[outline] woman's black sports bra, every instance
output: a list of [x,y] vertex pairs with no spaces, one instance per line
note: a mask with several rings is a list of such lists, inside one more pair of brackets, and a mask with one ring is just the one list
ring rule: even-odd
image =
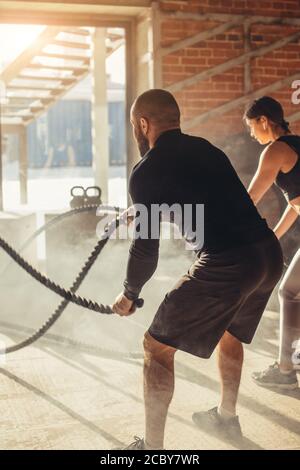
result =
[[287,173],[279,172],[276,179],[276,184],[283,192],[287,200],[290,201],[300,196],[300,136],[296,135],[285,135],[278,138],[277,141],[281,141],[284,142],[292,148],[298,155],[298,159],[296,163],[292,169]]

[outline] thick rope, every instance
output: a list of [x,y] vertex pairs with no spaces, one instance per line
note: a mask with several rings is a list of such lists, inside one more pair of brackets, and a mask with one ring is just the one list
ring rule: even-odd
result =
[[[109,239],[109,236],[120,226],[120,219],[118,216],[115,221],[111,222],[106,229],[101,240],[97,243],[85,264],[77,276],[69,290],[63,288],[38,271],[32,266],[22,257],[4,240],[0,236],[0,245],[9,256],[29,274],[42,284],[57,294],[64,298],[64,299],[44,325],[31,336],[22,342],[2,350],[0,350],[0,354],[5,354],[16,351],[29,345],[45,334],[45,333],[58,319],[69,303],[71,302],[88,309],[104,314],[112,314],[114,313],[110,306],[95,302],[85,298],[80,297],[75,294],[89,271],[104,247]],[[140,308],[143,304],[143,299],[138,299],[135,304]],[[23,246],[23,250],[31,240],[37,236],[35,233]],[[75,212],[77,213],[79,209],[75,209],[67,212],[65,216]],[[41,233],[41,227],[37,232]],[[79,210],[83,211],[84,207]]]

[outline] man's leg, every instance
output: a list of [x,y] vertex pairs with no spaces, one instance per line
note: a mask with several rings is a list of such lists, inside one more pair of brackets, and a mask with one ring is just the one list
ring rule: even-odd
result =
[[145,437],[145,443],[148,448],[158,449],[163,448],[165,427],[168,410],[169,405],[172,399],[174,390],[174,357],[176,350],[157,341],[147,331],[144,341],[144,350],[145,354],[144,361],[144,391],[145,413],[146,426]]
[[218,351],[218,362],[221,380],[221,400],[219,409],[221,416],[223,410],[224,417],[228,411],[228,416],[236,414],[236,406],[240,382],[243,362],[243,348],[242,343],[228,332],[226,331],[220,341]]
[[236,405],[241,376],[243,360],[243,346],[236,338],[226,331],[220,341],[218,348],[218,362],[221,379],[221,401],[219,406],[208,410],[193,413],[192,418],[196,425],[200,428],[221,436],[226,439],[234,440],[238,440],[242,438],[242,433],[238,416],[236,416]]

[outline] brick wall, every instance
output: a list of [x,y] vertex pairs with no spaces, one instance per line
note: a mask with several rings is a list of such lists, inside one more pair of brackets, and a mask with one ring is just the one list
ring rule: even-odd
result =
[[[243,23],[236,27],[214,37],[162,57],[162,84],[165,88],[172,84],[240,55],[245,51]],[[174,93],[181,107],[183,122],[245,94],[244,81],[244,65],[240,65],[191,86],[186,86],[181,90]],[[174,1],[159,1],[160,10],[168,14],[178,11],[189,13],[217,13],[267,16],[300,18],[300,0],[263,0],[259,1],[253,0],[172,0]],[[298,39],[261,57],[251,59],[251,79],[253,91],[298,72],[300,77],[300,40]],[[188,132],[204,136],[216,142],[244,131],[242,117],[245,105],[243,105],[231,111],[190,128]],[[161,29],[161,46],[169,46],[178,41],[218,26],[222,22],[216,21],[201,21],[201,19],[174,19],[167,16],[163,19]],[[300,26],[280,25],[252,24],[250,49],[261,47],[300,30]],[[281,102],[287,115],[300,111],[300,105],[291,104],[291,96],[293,91],[290,83],[275,92],[267,93]],[[300,134],[300,121],[292,124],[293,131]]]
[[[171,18],[170,14],[177,12],[204,14],[210,13],[285,18],[300,18],[300,0],[263,0],[259,1],[253,0],[176,0],[159,2],[160,11],[167,13],[161,24],[161,45],[168,47],[178,41],[215,27],[223,23],[211,18],[204,20],[200,18],[178,19]],[[224,62],[237,57],[245,52],[244,24],[242,20],[237,26],[219,35],[169,54],[162,58],[162,86],[166,88],[171,85]],[[207,138],[222,148],[231,160],[246,187],[255,172],[262,147],[251,140],[242,121],[245,103],[235,109],[202,122],[191,128],[186,132]],[[233,100],[246,94],[244,80],[245,68],[244,64],[231,68],[225,72],[183,88],[174,93],[181,107],[183,123],[192,118]],[[260,57],[251,59],[251,91],[254,91],[286,77],[299,73],[300,81],[300,40],[298,39]],[[300,30],[300,25],[271,24],[253,23],[250,30],[250,48],[253,49],[265,46]],[[260,211],[272,227],[276,224],[285,204],[277,190],[272,188],[260,206]],[[276,91],[267,93],[282,103],[287,116],[300,111],[300,105],[291,104],[292,90],[290,80],[287,85],[283,86]],[[286,257],[291,258],[298,246],[299,226],[289,232],[285,242]],[[291,125],[291,129],[300,135],[300,119]]]

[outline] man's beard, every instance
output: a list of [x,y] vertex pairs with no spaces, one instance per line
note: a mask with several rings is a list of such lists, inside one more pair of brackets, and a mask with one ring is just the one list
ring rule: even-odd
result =
[[137,143],[141,158],[142,157],[148,152],[150,148],[149,143],[147,139],[142,132],[140,128],[139,129],[137,135]]

